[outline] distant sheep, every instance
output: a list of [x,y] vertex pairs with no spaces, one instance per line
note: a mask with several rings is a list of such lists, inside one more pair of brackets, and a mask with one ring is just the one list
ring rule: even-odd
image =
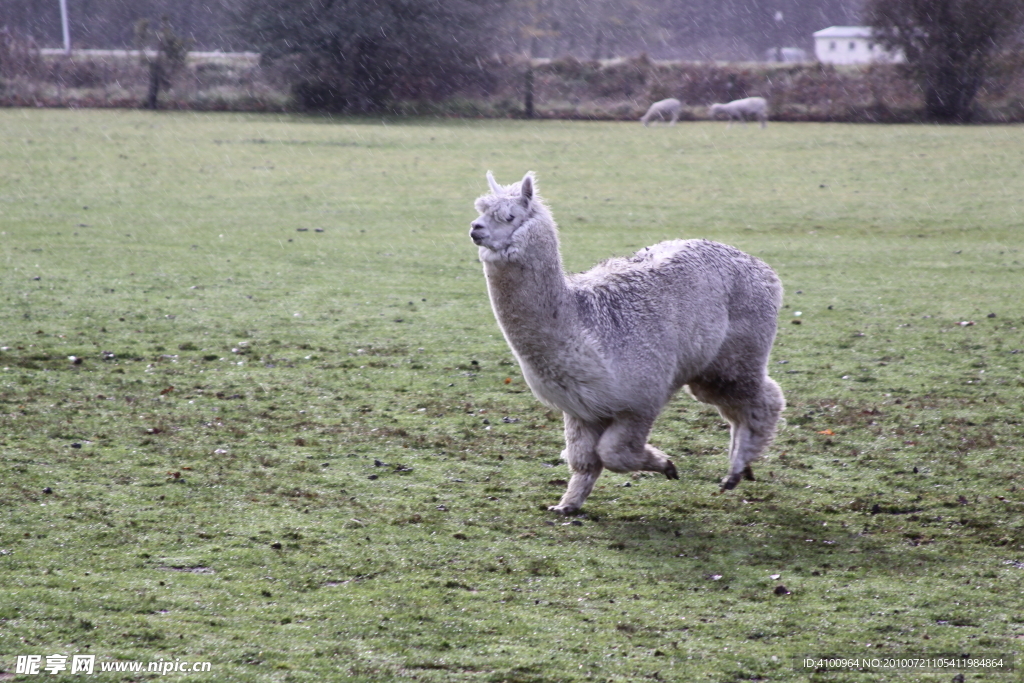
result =
[[669,98],[653,103],[649,108],[647,112],[642,116],[640,120],[646,128],[653,116],[659,116],[663,122],[667,115],[671,114],[671,120],[669,125],[674,125],[679,118],[683,104],[677,99],[673,98]]
[[717,103],[710,106],[709,111],[711,118],[717,118],[719,114],[726,114],[729,119],[730,125],[735,118],[745,123],[747,116],[756,117],[762,128],[766,127],[766,122],[768,117],[767,102],[763,97],[749,97],[743,99],[735,100],[725,104]]
[[731,425],[730,464],[721,488],[732,489],[743,478],[754,479],[750,465],[771,443],[784,402],[783,393],[766,372],[783,291],[776,273],[762,261],[724,244],[699,239],[666,241],[638,251],[633,257],[609,259],[585,273],[565,275],[555,221],[537,192],[532,172],[513,185],[500,187],[488,171],[490,193],[475,200],[479,216],[472,222],[470,238],[478,245],[493,311],[534,395],[545,404],[563,412],[566,444],[562,455],[573,473],[561,501],[549,509],[568,515],[580,509],[604,467],[614,472],[655,471],[677,480],[677,469],[664,453],[646,442],[654,421],[673,395],[685,385],[698,400],[713,404]]

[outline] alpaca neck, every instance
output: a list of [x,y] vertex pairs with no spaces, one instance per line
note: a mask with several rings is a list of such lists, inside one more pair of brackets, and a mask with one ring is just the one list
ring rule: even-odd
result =
[[540,240],[513,261],[485,262],[484,267],[493,309],[508,342],[518,356],[530,362],[543,362],[544,358],[550,357],[552,349],[568,344],[572,340],[576,314],[563,270],[556,237],[549,240]]

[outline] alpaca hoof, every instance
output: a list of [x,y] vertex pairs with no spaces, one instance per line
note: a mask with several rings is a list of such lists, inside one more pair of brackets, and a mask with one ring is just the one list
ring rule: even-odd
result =
[[671,480],[673,479],[678,480],[679,478],[677,470],[673,463],[670,461],[668,461],[665,468],[663,472],[667,478]]
[[735,488],[741,479],[742,473],[737,473],[727,477],[723,479],[721,486],[721,491],[731,490]]
[[743,478],[749,481],[756,481],[752,468],[748,465],[743,472]]
[[579,507],[570,505],[564,505],[561,504],[557,505],[553,505],[548,507],[548,511],[553,511],[565,516],[571,515],[577,513],[580,509]]

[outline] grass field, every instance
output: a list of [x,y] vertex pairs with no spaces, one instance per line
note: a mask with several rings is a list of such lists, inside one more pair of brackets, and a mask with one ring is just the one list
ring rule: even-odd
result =
[[[950,681],[958,671],[815,672],[797,668],[794,657],[1017,653],[1024,641],[1024,472],[1022,431],[1024,152],[1021,127],[902,127],[770,123],[767,129],[704,122],[646,129],[636,124],[493,121],[392,121],[146,112],[1,110],[0,120],[0,680],[39,680],[15,674],[18,655],[94,654],[97,661],[211,662],[210,673],[166,675],[183,681],[471,681],[533,683],[584,681]],[[576,270],[666,238],[703,237],[728,242],[773,264],[787,289],[771,371],[787,395],[786,423],[754,482],[717,496],[729,434],[714,409],[679,395],[657,422],[650,441],[672,455],[682,479],[605,473],[577,519],[546,512],[564,490],[561,421],[530,395],[493,319],[468,226],[488,168],[506,183],[533,169],[560,225],[567,268]],[[961,670],[967,680],[1020,681],[1018,674]],[[149,681],[160,674],[120,672],[104,680]]]

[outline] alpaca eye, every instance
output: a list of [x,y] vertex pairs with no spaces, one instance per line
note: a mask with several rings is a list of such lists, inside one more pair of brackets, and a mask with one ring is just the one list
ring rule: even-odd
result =
[[507,222],[511,222],[513,221],[515,217],[513,214],[509,214],[506,219]]

